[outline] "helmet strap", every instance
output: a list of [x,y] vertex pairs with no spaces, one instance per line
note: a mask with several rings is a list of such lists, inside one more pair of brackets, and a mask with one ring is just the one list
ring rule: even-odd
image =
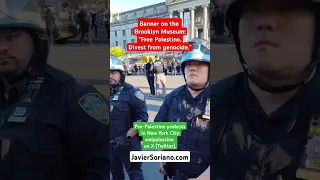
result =
[[204,87],[200,88],[195,88],[186,83],[187,87],[189,87],[191,90],[196,91],[200,91],[206,88],[210,83],[211,82],[207,81]]
[[109,70],[112,71],[116,71],[120,73],[120,78],[119,82],[117,86],[121,86],[125,81],[125,73],[119,70]]
[[282,93],[289,92],[293,90],[298,88],[298,87],[303,85],[305,81],[301,81],[295,84],[291,85],[280,86],[276,87],[266,83],[259,79],[257,76],[253,75],[249,75],[246,70],[246,74],[247,74],[249,79],[257,86],[263,91],[271,93]]
[[305,76],[303,80],[294,84],[290,85],[278,86],[277,87],[267,83],[262,80],[257,76],[253,74],[249,74],[247,69],[245,67],[245,72],[248,76],[249,79],[257,86],[262,90],[271,93],[282,93],[289,92],[300,87],[301,88],[308,82],[312,75],[317,65],[319,60],[312,58],[315,60],[312,60],[305,71]]

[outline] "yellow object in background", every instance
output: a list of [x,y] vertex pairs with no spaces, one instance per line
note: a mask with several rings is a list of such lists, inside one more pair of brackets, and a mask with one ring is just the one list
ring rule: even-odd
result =
[[141,60],[143,63],[147,63],[148,61],[148,60],[147,56],[143,56],[142,55]]
[[148,63],[149,62],[149,58],[151,57],[154,63],[155,61],[155,57],[154,56],[143,56],[142,55],[141,60],[143,63]]

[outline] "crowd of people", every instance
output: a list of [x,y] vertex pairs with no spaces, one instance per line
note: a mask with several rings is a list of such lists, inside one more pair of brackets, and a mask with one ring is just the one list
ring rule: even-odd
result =
[[[92,45],[92,37],[98,38],[98,35],[101,34],[108,39],[110,35],[110,23],[109,25],[110,14],[108,8],[101,9],[97,8],[98,2],[95,4],[78,4],[77,8],[73,8],[68,4],[62,4],[63,8],[63,12],[67,13],[72,21],[70,22],[76,24],[77,28],[77,32],[76,36],[80,36],[80,41],[81,45],[84,45],[85,37],[87,37],[89,45]],[[47,30],[48,35],[53,39],[58,36],[58,28],[56,24],[56,17],[55,13],[54,8],[47,5],[45,5],[42,10],[42,19],[46,22]]]
[[[180,63],[176,61],[171,61],[173,62],[163,62],[163,70],[165,75],[176,75],[181,74],[181,70]],[[145,68],[147,63],[135,63],[133,66],[132,71],[134,75],[146,75],[146,73]],[[126,73],[128,74],[129,69],[128,65],[125,64],[124,67]]]
[[[156,59],[154,63],[152,57],[149,57],[149,62],[147,63],[135,63],[132,67],[132,69],[126,64],[123,65],[124,71],[127,74],[132,74],[140,76],[141,75],[146,76],[150,87],[150,93],[152,98],[164,98],[166,94],[166,75],[176,76],[177,75],[181,74],[181,70],[180,63],[175,60],[174,58],[172,62],[165,62],[161,59],[156,56]],[[160,85],[162,85],[162,95],[159,94],[158,91],[160,88]]]
[[75,10],[75,19],[77,24],[78,30],[79,28],[80,40],[81,44],[84,44],[84,39],[87,35],[89,44],[92,45],[92,36],[93,36],[98,39],[98,33],[99,35],[98,29],[101,29],[101,27],[104,27],[108,39],[110,35],[110,23],[109,25],[110,14],[108,10],[106,9],[102,12],[103,11],[98,11],[95,4],[91,4],[90,6],[86,4],[79,4],[77,8]]

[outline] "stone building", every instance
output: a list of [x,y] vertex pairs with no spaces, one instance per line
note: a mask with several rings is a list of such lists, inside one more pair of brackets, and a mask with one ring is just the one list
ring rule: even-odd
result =
[[155,4],[132,10],[119,13],[112,13],[111,11],[110,22],[111,22],[110,27],[110,47],[120,46],[121,47],[125,50],[126,48],[126,44],[131,42],[134,43],[136,42],[136,36],[132,34],[132,30],[133,28],[138,26],[138,18],[157,18],[155,17],[161,18],[168,17],[168,11],[165,3],[161,3]]
[[183,19],[184,26],[188,28],[189,35],[187,36],[185,40],[188,40],[196,37],[205,39],[209,41],[210,37],[210,1],[208,0],[166,0],[165,2],[168,8],[169,13],[169,17],[179,17]]

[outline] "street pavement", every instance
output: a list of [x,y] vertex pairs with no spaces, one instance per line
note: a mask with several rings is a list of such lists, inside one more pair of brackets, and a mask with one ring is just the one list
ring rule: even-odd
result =
[[49,58],[48,63],[53,66],[69,73],[72,75],[82,83],[87,84],[94,85],[100,92],[106,96],[109,96],[109,60],[109,46],[100,44],[91,47],[87,46],[81,48],[79,44],[69,44],[63,45],[54,46],[51,50]]
[[[140,76],[132,75],[126,77],[126,82],[127,82],[138,88],[144,93],[147,100],[148,109],[149,117],[149,121],[152,123],[159,109],[163,102],[163,100],[159,98],[151,98],[150,95],[150,90],[147,79],[145,76]],[[170,76],[166,76],[167,83],[166,84],[166,89],[167,89],[166,93],[168,94],[173,90],[178,87],[184,84],[184,80],[182,76],[183,75],[178,75],[174,76],[168,75]],[[160,88],[159,93],[162,93],[162,88],[160,84]]]
[[236,50],[235,46],[232,44],[216,45],[218,44],[211,44],[210,47],[211,53],[210,74],[210,78],[211,84],[213,84],[220,80],[237,73],[243,71],[242,68],[241,64],[239,63],[239,59]]

